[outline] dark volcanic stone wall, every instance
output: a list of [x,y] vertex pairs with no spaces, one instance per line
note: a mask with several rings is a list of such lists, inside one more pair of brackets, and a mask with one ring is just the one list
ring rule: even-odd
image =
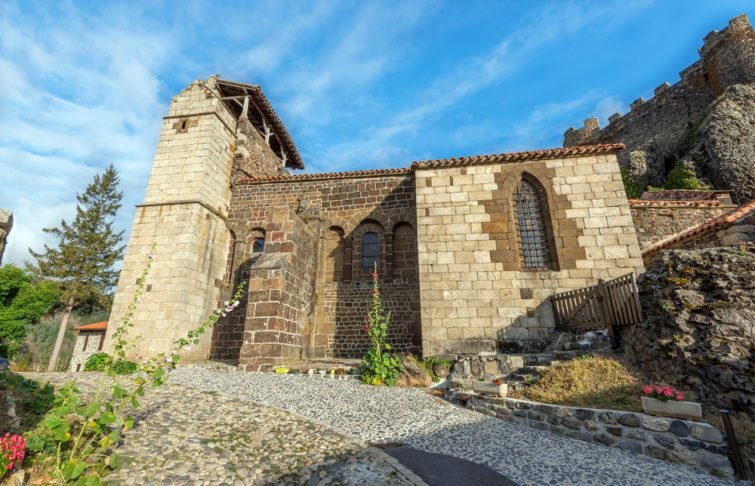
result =
[[[420,341],[419,294],[414,179],[409,172],[394,175],[376,176],[313,175],[275,180],[241,180],[234,186],[229,221],[235,244],[229,263],[228,280],[250,282],[245,305],[217,326],[213,347],[217,359],[239,360],[248,369],[270,365],[284,357],[361,357],[369,345],[364,323],[371,300],[371,269],[361,268],[361,240],[366,231],[376,233],[379,239],[379,272],[383,304],[394,318],[388,341],[399,352],[418,350]],[[254,238],[265,238],[265,250],[260,256],[251,253]],[[273,305],[282,295],[291,302],[283,308]]]

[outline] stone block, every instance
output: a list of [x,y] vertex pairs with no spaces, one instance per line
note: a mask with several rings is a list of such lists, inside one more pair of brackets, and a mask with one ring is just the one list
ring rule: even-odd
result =
[[629,440],[623,440],[619,442],[619,448],[625,451],[636,454],[643,454],[643,445],[635,441]]
[[628,427],[638,427],[642,424],[639,416],[631,413],[627,413],[620,416],[619,415],[618,422],[621,424]]
[[711,443],[721,443],[723,439],[721,432],[713,426],[700,424],[693,424],[691,427],[691,432],[692,436],[699,440]]
[[660,417],[643,416],[642,420],[642,424],[643,428],[653,431],[664,432],[670,430],[670,419],[666,418]]

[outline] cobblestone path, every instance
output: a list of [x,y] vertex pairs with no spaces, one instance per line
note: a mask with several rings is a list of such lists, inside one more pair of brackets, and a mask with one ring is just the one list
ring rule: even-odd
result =
[[[225,372],[199,367],[183,367],[173,372],[170,382],[205,391],[213,391],[236,399],[247,400],[288,410],[339,430],[344,434],[368,443],[402,443],[425,451],[455,456],[486,465],[522,485],[652,485],[663,484],[704,486],[730,483],[682,467],[616,449],[603,447],[506,422],[452,405],[428,394],[423,390],[366,386],[352,379],[339,380],[318,376]],[[249,414],[253,413],[253,406],[249,403]]]
[[[269,484],[321,486],[328,484],[365,485],[408,485],[424,483],[386,454],[342,435],[323,425],[282,410],[250,402],[246,397],[234,399],[214,391],[168,384],[156,389],[148,389],[141,399],[142,406],[136,413],[136,427],[126,434],[117,452],[128,462],[105,479],[108,484],[125,484],[226,485]],[[85,392],[93,392],[99,382],[100,373],[25,373],[26,377],[58,386],[72,380]]]

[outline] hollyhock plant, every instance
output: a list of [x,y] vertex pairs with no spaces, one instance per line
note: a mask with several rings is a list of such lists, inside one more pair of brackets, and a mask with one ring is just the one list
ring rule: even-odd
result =
[[673,399],[680,401],[684,399],[684,396],[682,392],[669,386],[653,385],[645,385],[643,388],[643,394],[647,397],[657,399],[664,402]]
[[25,455],[25,440],[22,436],[14,434],[6,433],[4,436],[0,437],[0,478],[2,478],[5,473],[12,470],[16,465],[20,466],[23,462]]
[[374,385],[379,385],[383,384],[394,385],[402,367],[400,358],[390,352],[391,347],[386,341],[391,321],[391,313],[385,311],[382,305],[379,287],[379,276],[376,268],[372,275],[373,282],[372,297],[372,304],[365,322],[365,331],[368,335],[372,346],[365,355],[361,365],[361,378],[363,382]]

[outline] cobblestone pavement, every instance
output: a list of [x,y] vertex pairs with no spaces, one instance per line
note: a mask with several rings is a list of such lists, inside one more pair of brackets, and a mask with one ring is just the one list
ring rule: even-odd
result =
[[225,372],[199,367],[182,367],[172,373],[171,382],[206,391],[214,391],[237,399],[248,400],[289,410],[332,427],[348,435],[370,443],[402,443],[425,451],[455,456],[486,465],[522,485],[652,485],[663,484],[704,486],[730,483],[672,464],[610,448],[575,440],[503,421],[452,405],[418,389],[375,387],[364,385],[353,379],[341,380],[318,376]]
[[[142,406],[135,414],[137,426],[126,434],[117,451],[127,462],[107,478],[108,483],[123,484],[234,485],[259,484],[298,484],[310,486],[332,484],[357,485],[407,485],[424,483],[382,451],[364,445],[314,421],[301,418],[289,412],[251,402],[247,398],[233,399],[213,391],[168,384],[156,389],[148,389],[141,400]],[[72,380],[85,392],[92,392],[99,382],[100,373],[26,373],[26,377],[56,385]]]

